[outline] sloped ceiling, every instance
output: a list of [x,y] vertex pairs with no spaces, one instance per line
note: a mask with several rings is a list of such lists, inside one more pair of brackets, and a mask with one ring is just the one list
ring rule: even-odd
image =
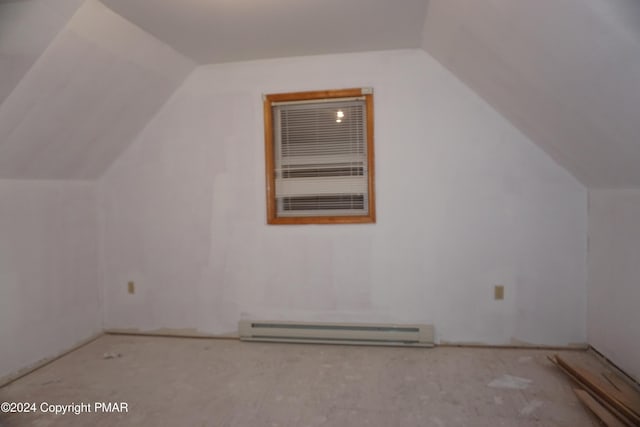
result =
[[495,0],[430,0],[424,35],[423,47],[583,182],[591,187],[640,187],[640,0],[545,0],[529,1]]
[[95,0],[61,0],[33,0],[0,0],[0,178],[95,179],[108,167],[197,63],[202,64],[289,56],[420,47],[436,58],[585,184],[591,187],[640,187],[640,78],[640,1],[634,0],[545,0],[534,1],[488,0],[331,0],[320,1],[274,0],[267,2],[240,0],[103,0],[110,10]]
[[[0,178],[25,179],[97,179],[151,118],[196,65],[96,1],[86,1],[54,36],[60,22],[59,17],[46,13],[44,2],[27,0],[15,3],[1,3],[3,18],[13,23],[11,27],[3,27],[2,46],[19,44],[16,39],[31,36],[21,27],[42,20],[50,24],[45,35],[38,32],[37,43],[17,47],[17,52],[26,52],[24,58],[4,55],[8,49],[3,49],[3,66],[13,70],[10,78],[0,77],[6,94],[0,107]],[[4,15],[5,9],[15,7],[28,12]],[[38,57],[29,67],[34,55]],[[45,6],[53,6],[50,0]]]
[[6,98],[37,59],[66,24],[84,0],[61,0],[54,3],[48,0],[29,0],[15,1],[0,0],[0,103]]

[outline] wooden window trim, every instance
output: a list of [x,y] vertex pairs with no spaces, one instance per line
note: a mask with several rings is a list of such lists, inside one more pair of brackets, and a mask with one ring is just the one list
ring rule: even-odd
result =
[[[374,134],[373,97],[372,93],[366,93],[360,88],[348,89],[272,94],[265,95],[264,100],[265,157],[266,177],[267,217],[267,224],[339,224],[376,223],[374,176]],[[273,125],[272,103],[276,102],[334,98],[356,97],[365,97],[367,120],[367,142],[368,192],[368,214],[360,216],[320,216],[298,217],[277,217],[277,209],[275,187],[274,146],[273,136],[274,132]]]

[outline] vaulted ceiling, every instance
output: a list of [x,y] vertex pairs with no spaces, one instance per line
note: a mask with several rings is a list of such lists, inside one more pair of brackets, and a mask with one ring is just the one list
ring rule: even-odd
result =
[[62,15],[58,7],[58,0],[22,0],[0,3],[0,63],[3,67],[0,78],[0,178],[21,179],[97,179],[125,149],[194,67],[194,63],[113,12],[97,1],[67,1]]
[[245,0],[75,0],[0,0],[0,178],[55,179],[96,179],[118,157],[196,65],[266,58],[404,48],[421,48],[432,55],[586,185],[593,187],[640,187],[640,50],[640,2],[636,0],[337,0],[312,1],[288,0],[253,1]]
[[556,160],[590,187],[640,187],[640,0],[543,0],[530,1],[512,0],[431,0],[424,33],[423,47],[545,150]]

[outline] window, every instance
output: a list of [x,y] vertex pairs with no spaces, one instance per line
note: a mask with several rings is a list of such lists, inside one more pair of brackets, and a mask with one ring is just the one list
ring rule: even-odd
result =
[[264,100],[267,204],[267,219],[270,224],[375,223],[374,186],[373,116],[373,95],[371,89],[347,89],[340,90],[277,94],[266,95]]

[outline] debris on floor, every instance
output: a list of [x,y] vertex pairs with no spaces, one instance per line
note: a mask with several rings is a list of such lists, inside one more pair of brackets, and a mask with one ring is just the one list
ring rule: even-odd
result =
[[622,377],[612,372],[595,373],[558,355],[548,357],[548,359],[580,387],[574,389],[579,400],[605,425],[609,427],[640,426],[640,393]]
[[515,376],[509,375],[504,375],[501,377],[495,379],[488,384],[489,387],[496,388],[514,389],[518,389],[522,390],[527,388],[532,381],[532,380]]
[[530,356],[523,356],[518,358],[518,363],[528,363],[532,361],[534,359]]
[[535,410],[543,406],[543,402],[538,400],[534,399],[522,408],[520,412],[521,415],[528,415],[532,414]]
[[118,358],[122,357],[122,354],[114,352],[105,352],[103,356],[104,359],[111,359]]

